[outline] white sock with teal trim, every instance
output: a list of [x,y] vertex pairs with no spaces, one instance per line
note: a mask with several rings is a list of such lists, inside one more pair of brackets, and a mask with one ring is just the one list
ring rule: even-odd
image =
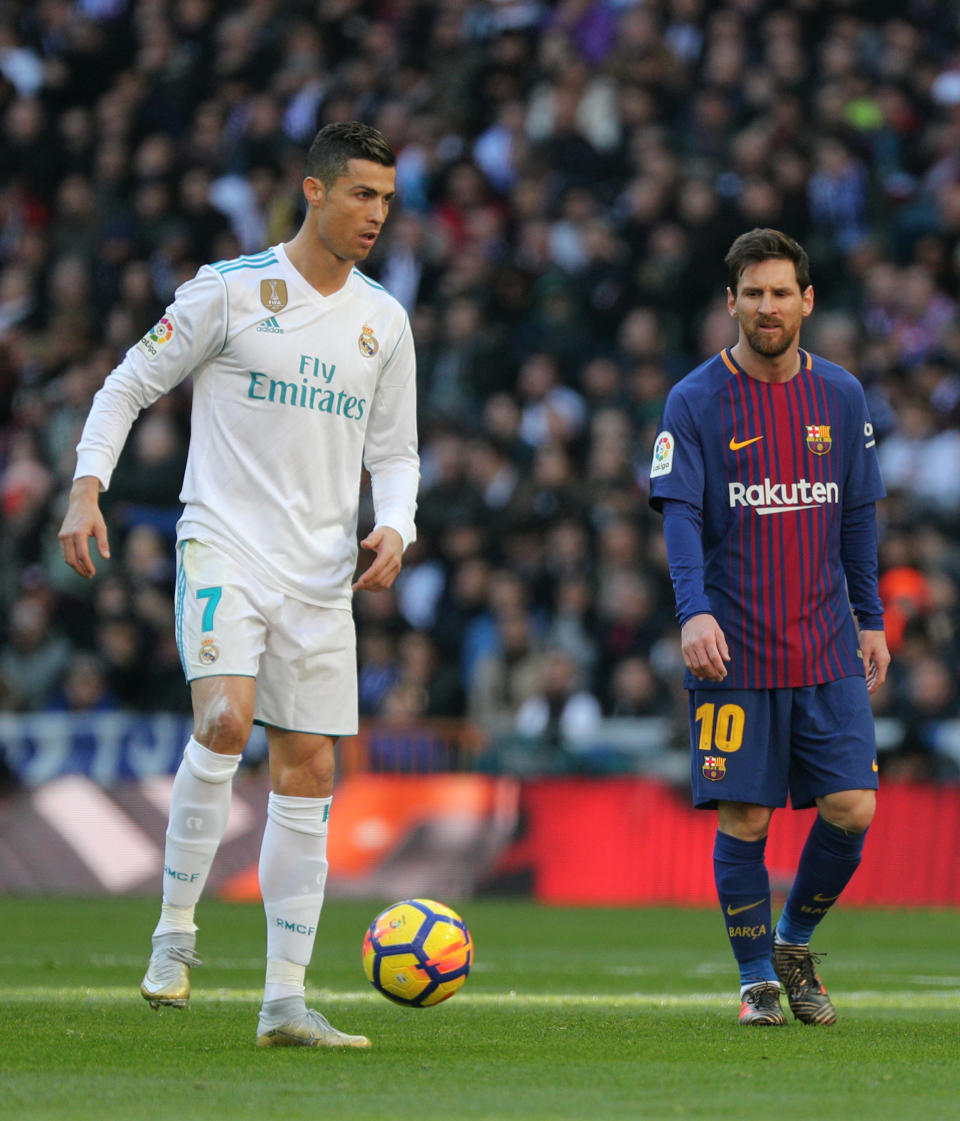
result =
[[240,761],[240,755],[224,755],[207,749],[191,736],[174,780],[165,846],[163,884],[163,909],[155,934],[195,931],[193,911],[206,883],[209,872],[229,817],[232,794],[232,780]]
[[281,795],[271,792],[268,799],[267,816],[259,863],[259,878],[267,925],[267,967],[263,1003],[304,994],[305,969],[311,960],[327,875],[326,843],[331,798],[312,799]]

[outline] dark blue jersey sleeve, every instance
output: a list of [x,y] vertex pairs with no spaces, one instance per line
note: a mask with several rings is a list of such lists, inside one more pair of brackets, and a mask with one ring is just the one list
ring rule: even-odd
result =
[[650,503],[658,511],[662,509],[662,500],[668,498],[679,499],[702,510],[704,490],[704,458],[697,424],[691,413],[689,402],[677,386],[669,394],[664,411],[661,429],[655,441],[650,474]]
[[675,499],[663,499],[662,504],[665,541],[670,573],[674,588],[676,604],[676,616],[681,626],[690,618],[697,614],[712,613],[712,608],[704,588],[704,558],[702,542],[702,511],[689,503]]
[[883,608],[878,589],[878,539],[875,506],[872,502],[856,507],[844,507],[841,526],[841,561],[846,578],[848,595],[850,603],[861,629],[884,630]]
[[853,436],[849,454],[850,458],[844,485],[843,506],[854,508],[873,503],[886,495],[880,471],[873,426],[870,420],[865,396],[861,385],[858,381],[855,385],[856,395]]

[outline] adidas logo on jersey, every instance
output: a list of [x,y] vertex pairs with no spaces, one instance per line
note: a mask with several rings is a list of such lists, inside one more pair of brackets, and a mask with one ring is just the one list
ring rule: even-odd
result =
[[269,317],[260,324],[256,329],[257,332],[283,334],[284,330],[280,327],[276,317]]

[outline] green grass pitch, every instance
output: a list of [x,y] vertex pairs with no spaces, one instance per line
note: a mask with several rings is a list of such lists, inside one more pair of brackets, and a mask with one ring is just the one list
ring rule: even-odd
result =
[[224,1121],[313,1118],[412,1121],[435,1118],[571,1119],[774,1118],[778,1121],[955,1119],[960,1099],[960,911],[838,911],[827,919],[814,947],[829,950],[821,969],[841,1019],[830,1028],[743,1029],[736,1023],[735,976],[718,914],[708,910],[543,908],[530,903],[478,901],[459,906],[476,940],[477,964],[463,989],[448,1002],[424,1011],[397,1007],[374,992],[361,972],[360,947],[365,926],[388,901],[326,904],[309,978],[308,998],[339,1026],[374,1040],[369,1053],[255,1048],[254,1038],[262,975],[263,918],[259,907],[205,901],[198,910],[203,968],[194,972],[191,1008],[152,1012],[137,993],[157,904],[151,900],[0,899],[0,1115],[40,1121]]

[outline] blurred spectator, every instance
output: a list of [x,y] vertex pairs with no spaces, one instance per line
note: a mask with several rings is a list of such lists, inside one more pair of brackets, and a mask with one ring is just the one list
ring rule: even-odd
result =
[[57,633],[52,620],[53,604],[50,597],[40,594],[23,594],[14,602],[9,619],[9,631],[0,652],[0,672],[6,692],[5,707],[15,711],[33,711],[41,709],[58,686],[70,662],[71,648],[67,639]]
[[359,712],[364,716],[377,713],[386,695],[396,682],[399,675],[394,639],[388,632],[382,629],[367,628],[360,637],[358,645],[358,655],[360,667],[358,682]]
[[956,516],[960,511],[960,488],[955,484],[960,475],[960,430],[952,427],[942,427],[928,402],[914,394],[902,400],[898,408],[898,428],[878,446],[880,465],[888,491],[901,491],[919,508],[929,513]]
[[618,717],[670,716],[673,709],[671,697],[653,671],[648,661],[640,656],[629,656],[617,662],[609,688],[608,715]]
[[410,631],[398,642],[398,669],[396,687],[406,690],[408,696],[417,696],[416,715],[431,717],[461,717],[464,713],[464,695],[458,668],[440,658],[437,646],[429,634],[421,631]]
[[535,692],[520,705],[515,718],[515,730],[521,735],[535,741],[541,746],[556,750],[587,743],[597,731],[602,715],[599,701],[583,687],[576,661],[567,651],[555,648],[547,650],[541,669]]
[[898,654],[902,647],[907,626],[913,621],[924,619],[932,608],[932,598],[929,582],[923,573],[915,568],[903,566],[886,570],[880,578],[879,589],[885,612],[885,627],[889,650],[894,654]]
[[79,714],[80,713],[109,711],[117,708],[117,700],[110,690],[107,676],[103,664],[96,655],[79,650],[72,655],[67,666],[60,689],[55,692],[45,706],[48,711],[59,711]]
[[541,643],[535,637],[530,617],[525,613],[513,612],[500,617],[497,629],[499,649],[480,657],[474,671],[468,698],[468,714],[495,734],[504,732],[513,727],[519,708],[536,693],[540,685],[544,657]]

